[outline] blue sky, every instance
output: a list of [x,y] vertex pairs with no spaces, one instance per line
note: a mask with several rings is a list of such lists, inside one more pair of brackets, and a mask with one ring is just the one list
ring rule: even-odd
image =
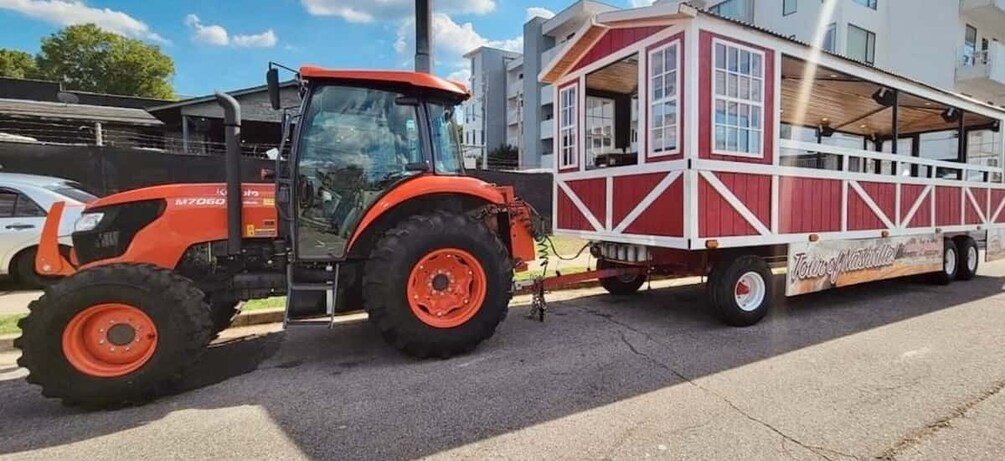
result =
[[[69,24],[94,22],[104,29],[159,45],[176,63],[174,86],[179,96],[198,96],[219,89],[229,90],[262,84],[267,63],[271,60],[295,67],[307,63],[342,68],[409,68],[413,52],[413,0],[232,0],[220,1],[168,0],[0,0],[0,47],[37,52],[40,39]],[[571,5],[574,0],[432,0],[434,7],[434,55],[438,75],[465,78],[467,64],[460,58],[463,53],[480,45],[519,49],[523,24],[530,15],[547,15]],[[612,0],[614,5],[627,6],[646,0]]]

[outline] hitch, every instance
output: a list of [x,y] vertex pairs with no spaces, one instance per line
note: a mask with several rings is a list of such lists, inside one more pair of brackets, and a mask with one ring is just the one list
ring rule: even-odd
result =
[[546,290],[583,282],[632,274],[649,274],[649,267],[645,266],[627,267],[603,269],[565,275],[559,274],[553,277],[536,277],[531,284],[532,303],[527,318],[543,322],[548,308],[545,296]]

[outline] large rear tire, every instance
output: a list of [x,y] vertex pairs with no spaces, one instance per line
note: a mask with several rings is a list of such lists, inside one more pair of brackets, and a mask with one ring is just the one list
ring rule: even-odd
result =
[[363,299],[366,310],[386,341],[401,351],[413,356],[446,358],[471,351],[479,344],[493,335],[499,323],[505,318],[512,293],[512,265],[507,250],[496,236],[485,226],[464,215],[441,211],[409,217],[387,232],[375,246],[364,269]]
[[212,335],[212,320],[203,293],[189,280],[170,271],[149,265],[131,264],[114,264],[81,271],[48,288],[43,296],[29,305],[30,314],[19,322],[23,335],[14,343],[23,353],[17,363],[29,371],[28,382],[41,385],[43,396],[62,399],[64,403],[92,409],[120,407],[144,403],[158,396],[201,356]]

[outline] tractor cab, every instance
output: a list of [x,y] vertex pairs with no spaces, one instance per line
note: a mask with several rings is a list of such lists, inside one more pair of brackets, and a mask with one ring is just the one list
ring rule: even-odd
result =
[[[303,98],[299,112],[285,119],[296,121],[293,131],[288,167],[280,170],[280,206],[286,206],[290,216],[297,217],[289,228],[295,259],[303,261],[340,261],[346,258],[350,240],[366,213],[376,201],[401,183],[423,175],[462,175],[463,169],[457,126],[453,118],[454,106],[468,98],[467,89],[462,85],[422,73],[385,71],[334,71],[304,66],[299,73]],[[270,93],[278,103],[278,79],[270,76]]]

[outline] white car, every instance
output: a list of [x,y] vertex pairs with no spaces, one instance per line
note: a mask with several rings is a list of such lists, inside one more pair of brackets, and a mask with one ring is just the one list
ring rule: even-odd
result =
[[66,206],[58,232],[60,245],[72,246],[70,236],[85,204],[98,198],[84,190],[79,183],[59,178],[26,174],[0,173],[0,275],[9,275],[26,285],[36,287],[44,285],[47,280],[35,272],[34,260],[47,212],[55,202],[65,202]]

